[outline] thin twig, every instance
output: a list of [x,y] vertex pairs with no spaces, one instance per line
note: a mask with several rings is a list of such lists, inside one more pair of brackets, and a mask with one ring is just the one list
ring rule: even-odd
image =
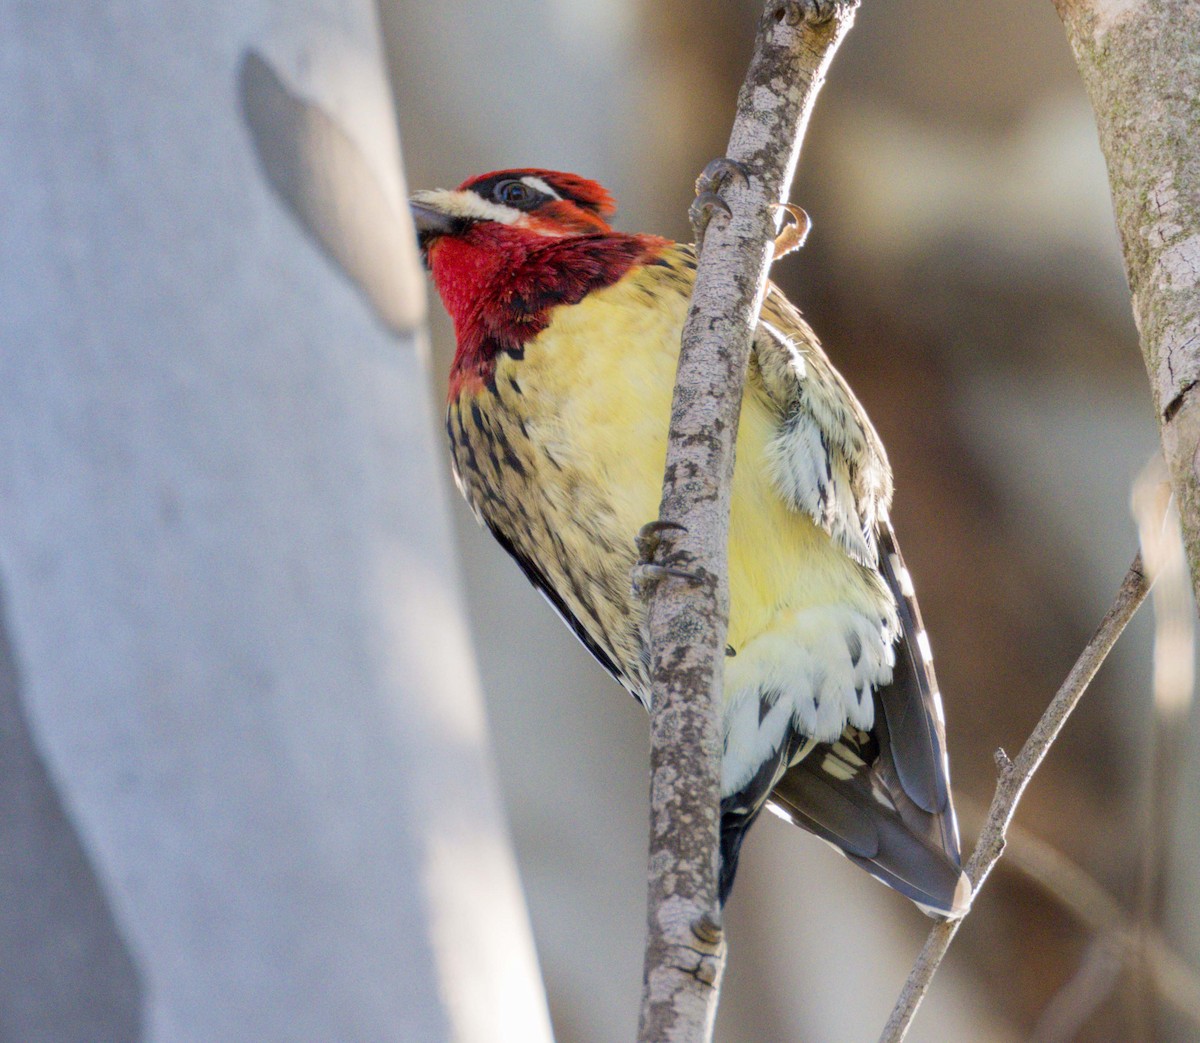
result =
[[[1002,750],[997,752],[1000,775],[984,828],[965,870],[976,895],[1003,852],[1006,832],[1023,792],[1111,648],[1148,593],[1149,586],[1139,553],[1134,559],[1109,611],[1015,759],[1010,759]],[[904,1037],[936,971],[961,923],[963,919],[941,922],[932,929],[880,1037],[880,1043],[899,1043]]]
[[684,334],[672,410],[659,525],[653,536],[660,557],[638,575],[646,594],[653,677],[648,931],[639,1040],[647,1041],[711,1039],[725,951],[716,886],[720,784],[720,692],[728,614],[727,545],[734,452],[743,383],[773,247],[776,205],[787,197],[806,125],[833,54],[852,23],[858,0],[770,0],[760,24],[753,57],[739,99],[726,162],[709,173],[698,200],[711,219],[706,234]]

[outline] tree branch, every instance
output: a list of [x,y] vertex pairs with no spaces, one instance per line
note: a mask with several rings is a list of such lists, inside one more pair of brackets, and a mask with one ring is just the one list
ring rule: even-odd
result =
[[1192,0],[1054,0],[1095,113],[1101,148],[1105,156],[1143,358],[1149,375],[1166,460],[1181,516],[1193,586],[1200,604],[1200,380],[1200,108],[1200,3]]
[[741,92],[725,165],[700,177],[700,200],[711,214],[683,338],[672,410],[659,524],[650,544],[661,545],[657,562],[642,567],[637,578],[646,593],[653,675],[648,932],[639,1040],[646,1041],[711,1039],[725,951],[717,889],[721,746],[720,703],[728,612],[727,551],[732,476],[741,397],[752,337],[762,301],[775,229],[775,205],[787,196],[809,115],[835,50],[851,26],[858,0],[771,1],[761,20],[752,61]]
[[[1148,593],[1149,587],[1139,552],[1134,559],[1110,609],[1014,761],[1001,750],[997,751],[1000,776],[983,830],[965,870],[972,883],[975,896],[1003,852],[1006,832],[1023,792],[1111,648]],[[932,929],[881,1036],[880,1043],[899,1043],[904,1037],[934,975],[961,923],[963,919],[941,922]]]

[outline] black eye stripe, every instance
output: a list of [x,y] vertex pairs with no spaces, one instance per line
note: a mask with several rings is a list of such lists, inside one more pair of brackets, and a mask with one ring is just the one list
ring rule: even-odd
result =
[[[561,175],[567,181],[563,183],[553,171],[529,169],[518,169],[498,172],[463,187],[490,203],[497,203],[494,192],[498,183],[509,180],[522,181],[534,194],[532,202],[521,206],[521,210],[532,211],[550,202],[563,202],[573,204],[583,210],[602,217],[608,216],[612,209],[612,201],[599,186],[570,175]],[[537,189],[523,180],[527,178],[544,181],[550,194]]]
[[[502,173],[470,186],[470,190],[488,202],[498,203],[522,210],[531,210],[553,200],[552,196],[538,190],[524,182],[521,178],[510,173]],[[507,183],[518,185],[527,192],[527,197],[521,202],[500,199],[497,194],[497,189]]]
[[494,190],[494,197],[496,201],[506,205],[522,208],[538,203],[543,194],[534,189],[522,180],[511,179],[499,182]]

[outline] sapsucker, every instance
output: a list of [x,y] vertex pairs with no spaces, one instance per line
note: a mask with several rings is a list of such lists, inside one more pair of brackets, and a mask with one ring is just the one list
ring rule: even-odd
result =
[[[893,477],[881,442],[862,408],[795,307],[769,285],[755,337],[740,419],[731,513],[729,556],[730,613],[724,679],[720,897],[729,896],[743,835],[765,805],[809,830],[934,915],[959,916],[969,900],[950,793],[942,705],[910,578],[888,519]],[[475,513],[603,666],[646,706],[650,688],[643,604],[630,590],[637,531],[658,512],[674,373],[697,261],[695,248],[654,236],[617,232],[607,223],[615,204],[603,187],[576,175],[523,168],[481,175],[450,191],[418,191],[411,202],[423,258],[454,322],[458,344],[449,379],[447,425],[456,482]]]

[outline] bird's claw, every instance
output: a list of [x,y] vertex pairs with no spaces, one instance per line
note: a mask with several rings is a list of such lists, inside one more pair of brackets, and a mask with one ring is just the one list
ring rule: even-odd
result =
[[709,162],[697,178],[695,186],[696,197],[689,209],[689,218],[694,231],[698,251],[702,246],[705,232],[714,212],[720,212],[728,219],[733,213],[721,193],[731,180],[738,180],[748,185],[749,177],[748,167],[727,157],[719,157]]
[[840,0],[784,0],[772,7],[771,16],[778,22],[785,22],[790,25],[798,25],[806,21],[811,24],[821,24],[829,21],[833,17]]
[[656,554],[663,540],[663,534],[669,532],[687,532],[686,527],[676,522],[658,519],[647,523],[640,528],[635,539],[640,563],[647,564],[653,563]]
[[710,161],[696,179],[695,190],[698,195],[708,192],[718,192],[732,180],[739,179],[745,186],[749,181],[749,172],[745,165],[726,156],[721,156]]
[[806,240],[812,224],[808,215],[801,207],[788,203],[775,203],[774,206],[783,210],[792,218],[792,222],[784,225],[775,240],[772,260],[776,261],[801,247]]
[[720,945],[723,937],[723,927],[710,913],[704,913],[701,917],[691,923],[690,927],[695,938],[704,946],[713,947]]
[[722,213],[728,220],[732,215],[732,211],[723,198],[713,190],[699,193],[689,208],[688,214],[694,233],[698,250],[702,247],[704,236],[714,211]]
[[685,569],[662,565],[654,563],[638,562],[631,571],[631,586],[635,595],[644,598],[660,583],[667,578],[677,578],[693,583],[701,583],[704,579],[699,573]]
[[635,540],[640,558],[631,571],[632,589],[637,596],[646,597],[657,584],[668,578],[682,579],[691,582],[700,582],[702,578],[698,573],[684,568],[660,564],[653,560],[662,545],[665,532],[687,532],[686,527],[678,523],[661,519],[647,523],[639,531]]

